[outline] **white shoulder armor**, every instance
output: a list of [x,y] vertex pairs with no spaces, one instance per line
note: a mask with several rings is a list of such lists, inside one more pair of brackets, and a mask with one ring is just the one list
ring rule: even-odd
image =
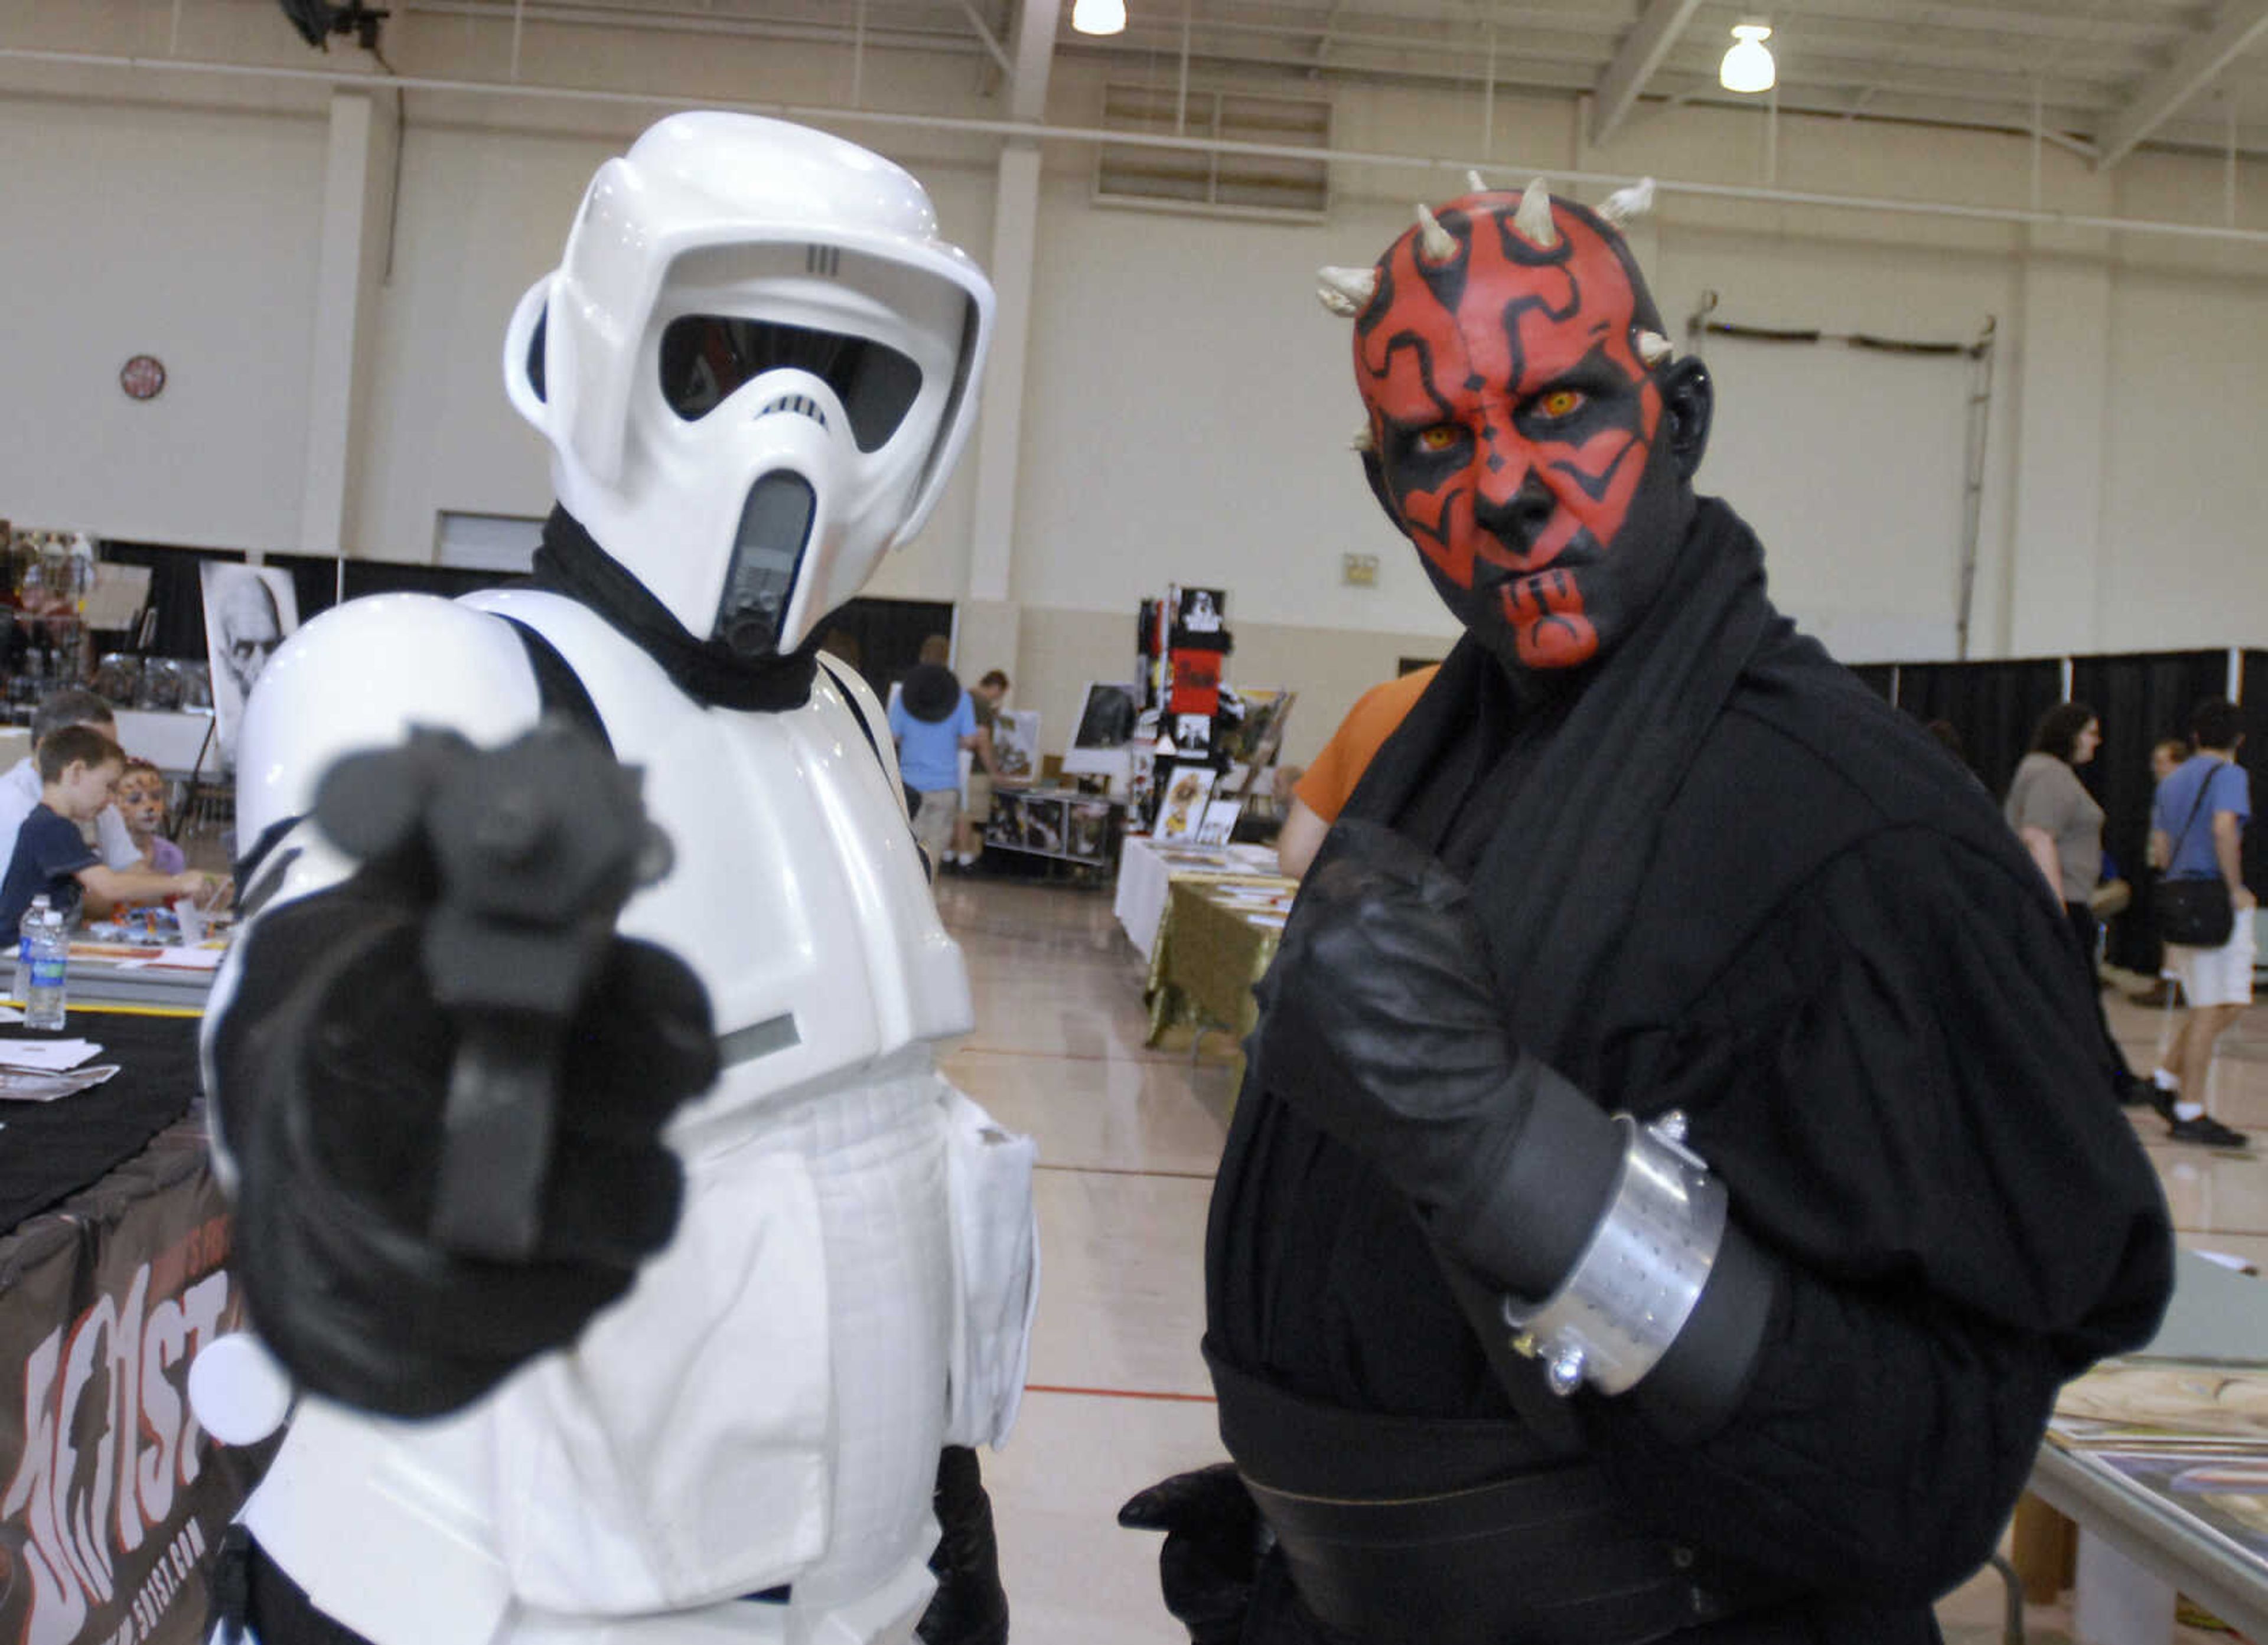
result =
[[237,748],[237,849],[248,850],[276,824],[309,813],[320,777],[344,753],[400,744],[416,725],[453,730],[480,745],[503,743],[533,726],[540,717],[541,696],[523,645],[510,625],[492,615],[429,594],[396,594],[358,599],[326,611],[302,628],[274,656],[248,702]]

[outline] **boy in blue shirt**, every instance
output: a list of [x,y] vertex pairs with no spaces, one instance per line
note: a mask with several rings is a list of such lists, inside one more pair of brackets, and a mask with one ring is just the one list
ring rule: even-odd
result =
[[2213,950],[2167,944],[2163,969],[2179,980],[2190,1009],[2166,1061],[2176,1090],[2160,1092],[2160,1110],[2169,1123],[2172,1139],[2220,1147],[2244,1147],[2250,1139],[2205,1114],[2201,1102],[2216,1040],[2252,1001],[2255,895],[2242,882],[2241,835],[2250,815],[2249,778],[2234,757],[2242,740],[2235,707],[2222,698],[2203,700],[2192,713],[2192,732],[2198,751],[2161,782],[2154,801],[2149,854],[2168,878],[2220,878],[2227,884],[2235,914],[2230,939]]
[[960,810],[960,751],[976,748],[977,727],[973,708],[954,673],[941,664],[925,663],[913,670],[888,709],[889,729],[897,746],[901,775],[908,789],[919,797],[913,819],[914,834],[924,854],[932,883],[953,842]]
[[114,784],[125,769],[125,756],[117,745],[85,725],[59,728],[41,741],[36,756],[42,797],[20,826],[0,889],[0,933],[15,929],[34,897],[44,892],[69,922],[87,891],[114,903],[164,900],[180,894],[210,900],[220,885],[219,878],[199,871],[165,874],[142,868],[112,869],[87,842],[81,830],[110,804]]

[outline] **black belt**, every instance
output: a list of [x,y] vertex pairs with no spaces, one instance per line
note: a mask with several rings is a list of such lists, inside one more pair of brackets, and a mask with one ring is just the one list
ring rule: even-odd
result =
[[[1600,1466],[1587,1461],[1542,1462],[1479,1481],[1454,1479],[1476,1455],[1500,1459],[1535,1449],[1516,1423],[1400,1418],[1337,1409],[1292,1395],[1211,1357],[1223,1438],[1276,1538],[1302,1603],[1327,1629],[1365,1645],[1641,1645],[1787,1596],[1787,1591],[1698,1548],[1646,1531]],[[1318,1473],[1344,1462],[1348,1489],[1320,1491]]]

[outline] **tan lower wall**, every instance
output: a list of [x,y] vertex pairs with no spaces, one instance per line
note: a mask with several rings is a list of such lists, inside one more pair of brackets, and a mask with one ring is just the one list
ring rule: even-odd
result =
[[[1300,694],[1286,733],[1282,759],[1298,765],[1311,760],[1363,690],[1395,675],[1402,657],[1440,658],[1457,632],[1445,612],[1440,629],[1432,634],[1396,634],[1250,623],[1235,620],[1232,590],[1229,622],[1235,646],[1224,673],[1230,685],[1291,689]],[[985,626],[990,634],[1015,633],[1018,646],[1012,664],[981,652],[966,621],[956,665],[965,679],[974,679],[993,666],[1007,666],[1013,681],[1008,706],[1040,711],[1042,753],[1061,753],[1074,729],[1090,681],[1132,679],[1136,667],[1137,615],[1025,606],[1012,625],[995,619]]]

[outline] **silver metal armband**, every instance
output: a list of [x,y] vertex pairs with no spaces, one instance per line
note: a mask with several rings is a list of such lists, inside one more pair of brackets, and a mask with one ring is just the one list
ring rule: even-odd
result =
[[1674,1109],[1644,1127],[1626,1113],[1612,1116],[1626,1135],[1622,1161],[1609,1206],[1565,1280],[1550,1296],[1531,1309],[1507,1296],[1502,1309],[1517,1351],[1543,1362],[1550,1387],[1564,1398],[1586,1381],[1609,1394],[1624,1393],[1651,1372],[1685,1326],[1706,1283],[1724,1235],[1727,1212],[1726,1191],[1684,1144],[1686,1117]]

